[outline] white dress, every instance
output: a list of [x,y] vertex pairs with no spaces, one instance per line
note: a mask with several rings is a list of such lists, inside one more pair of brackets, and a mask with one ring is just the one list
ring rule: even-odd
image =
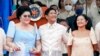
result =
[[69,34],[68,45],[72,45],[72,49],[71,56],[94,56],[93,53],[93,49],[92,44],[96,44],[97,42],[95,38],[96,38],[95,35],[94,31],[92,30],[94,29],[91,29],[90,36],[86,37],[78,38],[80,37],[73,37],[71,33]]

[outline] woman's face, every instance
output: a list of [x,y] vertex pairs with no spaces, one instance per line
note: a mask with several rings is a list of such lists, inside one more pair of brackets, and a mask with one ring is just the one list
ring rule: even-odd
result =
[[77,20],[76,22],[78,27],[85,27],[88,21],[86,21],[86,20],[83,16],[79,16],[78,15]]
[[20,18],[20,22],[27,24],[29,24],[31,19],[31,15],[30,12],[27,11],[23,13]]
[[57,14],[55,10],[51,10],[46,17],[48,20],[49,21],[55,22],[57,19]]
[[72,8],[72,4],[71,0],[66,0],[65,4],[65,8],[67,11],[71,11],[73,7]]

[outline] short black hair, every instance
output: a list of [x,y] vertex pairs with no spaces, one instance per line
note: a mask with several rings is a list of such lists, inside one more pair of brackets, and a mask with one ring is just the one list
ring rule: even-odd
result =
[[31,16],[32,14],[31,9],[27,6],[22,6],[18,7],[18,8],[16,12],[17,19],[20,19],[20,17],[23,13],[27,11],[30,12]]
[[39,1],[36,1],[32,4],[37,4],[41,7],[45,7],[47,6]]
[[[58,6],[53,4],[53,5],[50,6],[50,8],[53,8],[57,10],[59,9]],[[55,7],[57,8],[54,8]]]
[[45,11],[45,15],[48,15],[51,10],[54,10],[55,12],[57,11],[53,8],[49,8]]
[[30,3],[29,2],[29,0],[21,0],[21,3],[26,2]]
[[79,15],[76,17],[74,22],[75,30],[78,30],[77,22],[77,18],[80,16],[83,16],[86,21],[88,21],[86,27],[87,30],[90,30],[92,26],[92,22],[90,18],[91,17],[86,16],[88,15],[82,14],[80,15]]

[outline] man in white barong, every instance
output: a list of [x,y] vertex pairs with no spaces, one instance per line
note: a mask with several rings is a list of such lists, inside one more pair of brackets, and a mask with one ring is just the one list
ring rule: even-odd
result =
[[[56,22],[57,18],[57,14],[55,9],[51,8],[50,8],[45,11],[46,19],[49,21],[47,23],[41,26],[40,27],[39,29],[41,38],[42,48],[42,56],[62,56],[62,43],[65,43],[63,44],[67,45],[67,32],[66,34],[67,28],[62,25],[61,25],[57,23]],[[67,46],[66,45],[66,50],[67,50]]]

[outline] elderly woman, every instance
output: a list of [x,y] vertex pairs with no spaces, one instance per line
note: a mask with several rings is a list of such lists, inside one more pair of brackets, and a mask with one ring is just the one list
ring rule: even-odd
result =
[[63,19],[65,19],[75,14],[74,10],[73,9],[73,5],[71,0],[59,0],[59,5],[58,3],[59,7],[59,11],[58,18]]
[[29,24],[31,19],[31,11],[29,7],[25,6],[22,6],[18,8],[16,12],[17,14],[16,13],[18,20],[19,18],[19,23],[17,23],[15,24],[12,20],[9,24],[7,35],[7,44],[10,48],[10,56],[31,56],[31,53],[38,53],[40,50],[40,46],[37,44],[41,43],[38,41],[40,40],[39,35],[36,29],[35,30],[35,26],[34,28],[33,26]]

